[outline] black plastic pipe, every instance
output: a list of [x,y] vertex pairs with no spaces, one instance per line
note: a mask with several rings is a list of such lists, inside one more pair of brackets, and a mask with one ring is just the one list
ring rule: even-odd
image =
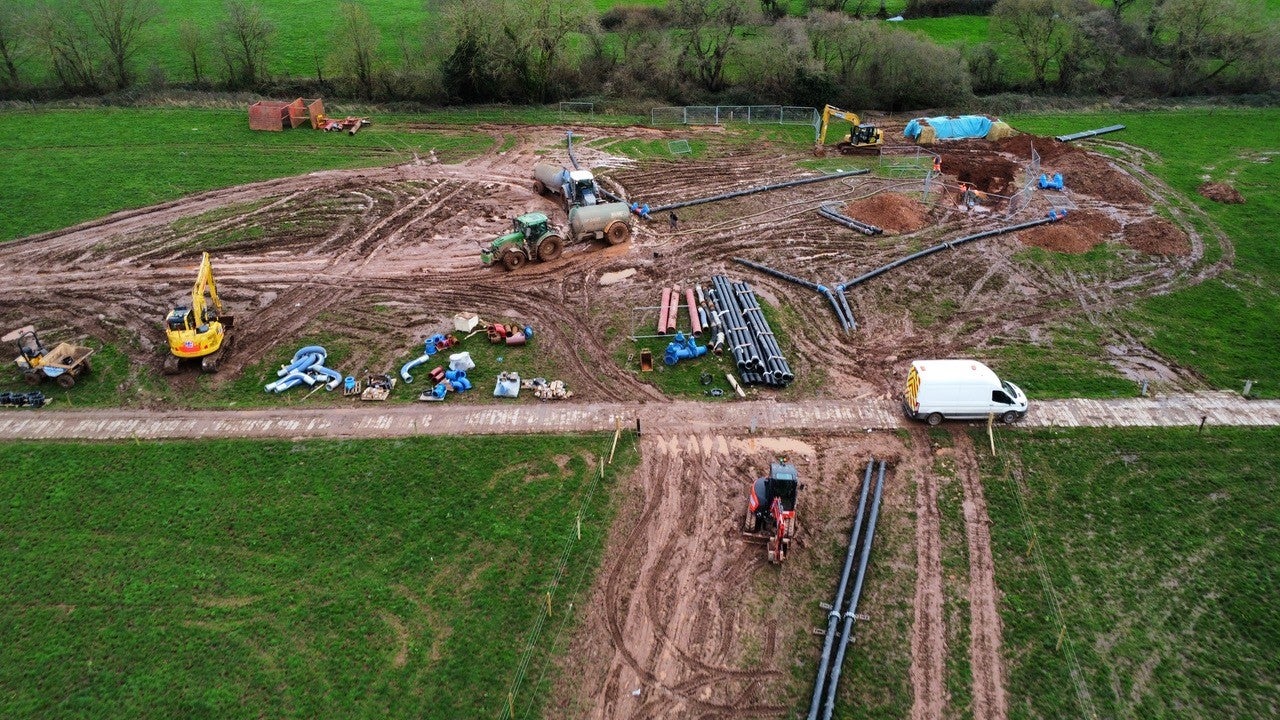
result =
[[925,256],[966,243],[980,239],[1054,222],[1062,218],[1057,215],[1050,217],[985,231],[933,246],[897,260],[840,284],[844,288],[850,288],[910,262]]
[[856,328],[856,324],[853,320],[851,312],[847,316],[829,289],[822,285],[808,281],[798,277],[743,258],[733,257],[733,261],[760,271],[775,277],[818,292],[826,297],[831,303],[837,317],[843,329],[847,330]]
[[822,720],[830,720],[834,707],[836,694],[847,647],[852,635],[852,629],[855,619],[869,559],[881,501],[886,467],[886,462],[881,460],[875,495],[865,536],[862,542],[860,562],[848,609],[844,614],[844,622],[839,647],[831,668],[831,677],[827,685],[827,696]]
[[730,192],[712,196],[658,206],[649,208],[651,214],[690,206],[725,200],[761,192],[778,189],[866,174],[871,171],[865,169],[858,169],[814,177],[806,178]]
[[822,690],[829,670],[830,655],[850,573],[856,553],[857,541],[861,531],[875,462],[872,458],[868,463],[864,476],[860,497],[841,575],[831,610],[828,614],[828,623],[809,711],[808,720],[816,720],[823,696]]
[[818,211],[820,215],[866,235],[873,235],[880,234],[884,231],[877,226],[866,223],[833,210],[829,206],[823,205]]
[[836,285],[836,293],[838,298],[849,322],[849,329],[856,330],[857,324],[846,296],[845,286],[841,285]]

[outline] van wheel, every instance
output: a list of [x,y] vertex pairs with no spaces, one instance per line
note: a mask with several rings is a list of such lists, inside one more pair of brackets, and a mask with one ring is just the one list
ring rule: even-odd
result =
[[926,422],[931,426],[935,426],[939,425],[943,421],[943,416],[939,413],[935,412],[927,415]]
[[1002,422],[1006,424],[1012,424],[1018,420],[1019,416],[1017,412],[1013,411],[1006,411],[1002,416]]

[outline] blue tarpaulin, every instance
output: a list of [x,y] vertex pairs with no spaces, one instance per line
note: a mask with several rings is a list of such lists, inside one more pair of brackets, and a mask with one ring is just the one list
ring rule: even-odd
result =
[[945,116],[913,119],[907,125],[903,134],[909,139],[914,140],[920,136],[924,124],[934,128],[936,140],[969,138],[984,138],[990,132],[992,121],[989,117],[975,115],[950,117]]

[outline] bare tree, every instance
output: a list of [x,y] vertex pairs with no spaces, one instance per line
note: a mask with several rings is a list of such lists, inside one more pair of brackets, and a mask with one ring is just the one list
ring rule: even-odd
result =
[[677,27],[683,28],[683,41],[680,56],[680,67],[685,74],[706,90],[715,92],[723,89],[726,83],[724,74],[727,60],[738,44],[737,32],[753,18],[747,0],[672,0],[670,5]]
[[808,37],[811,56],[822,64],[830,74],[841,82],[845,83],[868,53],[871,37],[866,24],[856,21],[841,13],[829,12],[812,13],[808,19]]
[[26,55],[27,32],[25,27],[28,19],[23,13],[29,12],[28,8],[21,8],[16,4],[3,2],[0,6],[0,61],[3,65],[3,72],[0,76],[0,88],[12,90],[20,87],[22,83],[19,68]]
[[108,68],[115,85],[120,88],[128,87],[133,79],[128,64],[138,49],[141,32],[146,25],[160,16],[160,10],[153,0],[81,0],[81,8],[88,18],[93,31],[106,47],[108,54]]
[[1178,95],[1194,92],[1216,77],[1260,52],[1265,45],[1263,28],[1254,18],[1248,9],[1234,0],[1164,0],[1154,11],[1154,60],[1169,70],[1171,90]]
[[217,39],[218,49],[227,72],[228,84],[232,87],[249,87],[254,85],[266,71],[267,54],[275,33],[275,26],[263,13],[261,6],[251,0],[229,0],[225,6],[227,15],[217,26]]
[[378,29],[372,22],[366,10],[357,3],[349,0],[339,5],[339,19],[332,46],[336,49],[336,62],[342,68],[351,72],[354,76],[359,94],[366,99],[372,98],[375,88],[378,61],[377,52],[381,39]]
[[41,4],[36,8],[30,30],[35,42],[49,57],[53,74],[64,91],[71,92],[86,91],[96,93],[102,90],[98,66],[102,60],[93,43],[92,35],[79,16],[64,5],[60,6]]
[[593,6],[586,0],[528,0],[524,6],[526,15],[517,21],[519,25],[527,28],[531,67],[537,87],[538,99],[545,102],[548,98],[552,71],[565,46],[565,41],[569,34],[595,21]]
[[177,29],[177,40],[180,51],[190,65],[194,80],[197,85],[202,82],[202,72],[206,49],[206,37],[200,28],[189,20],[182,20]]
[[995,7],[993,14],[998,30],[1014,42],[1018,51],[1030,65],[1036,87],[1043,90],[1047,87],[1049,68],[1059,60],[1068,46],[1071,30],[1072,4],[1065,0],[999,0]]

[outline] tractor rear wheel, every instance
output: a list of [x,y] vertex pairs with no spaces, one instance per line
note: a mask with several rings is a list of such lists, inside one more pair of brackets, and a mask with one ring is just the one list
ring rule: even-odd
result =
[[33,370],[24,372],[23,378],[26,384],[34,386],[39,385],[42,380],[42,375],[37,371]]
[[555,260],[562,254],[563,248],[563,239],[555,235],[547,235],[541,242],[538,249],[538,255],[540,260],[545,262]]
[[627,223],[620,221],[615,221],[606,228],[605,233],[606,240],[612,245],[617,245],[625,242],[629,240],[631,236],[631,228]]
[[547,191],[547,188],[543,182],[535,179],[534,184],[534,189],[537,194],[541,195],[545,195]]
[[70,372],[66,372],[56,377],[56,382],[61,388],[68,389],[75,385],[75,377]]
[[513,271],[525,264],[526,258],[524,254],[517,250],[510,249],[503,252],[501,259],[504,266],[509,270]]

